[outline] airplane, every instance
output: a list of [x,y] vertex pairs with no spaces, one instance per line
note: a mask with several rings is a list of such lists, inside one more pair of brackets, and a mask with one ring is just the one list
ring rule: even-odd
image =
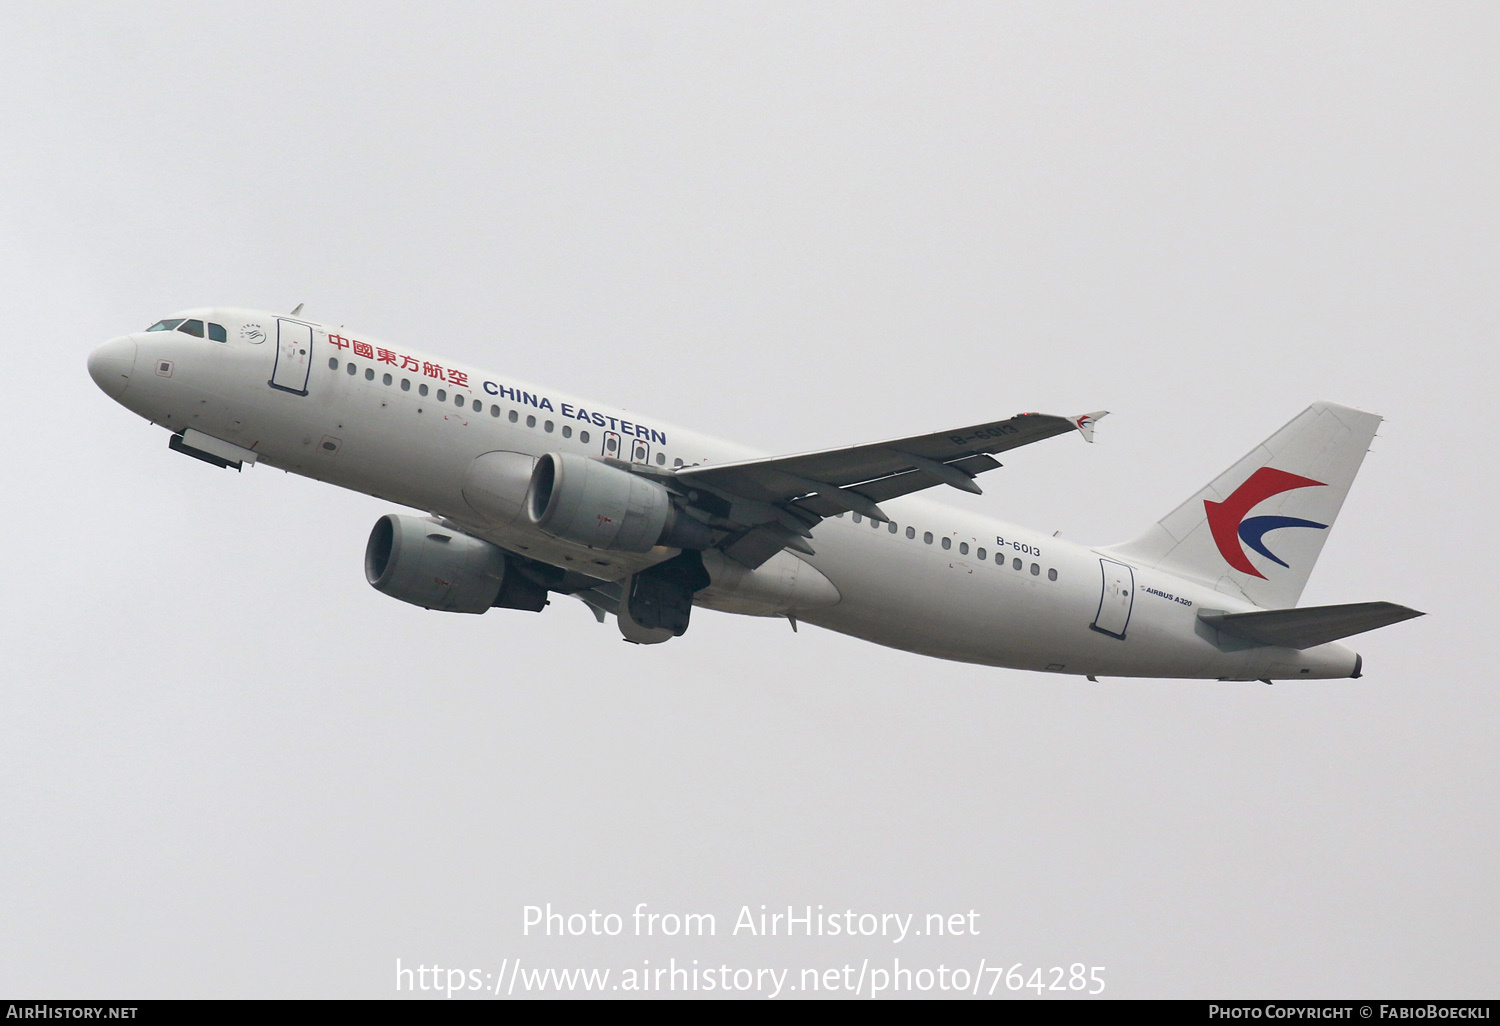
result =
[[1254,681],[1359,678],[1364,660],[1340,639],[1424,614],[1387,601],[1297,608],[1297,602],[1382,418],[1330,402],[1314,403],[1132,542],[1094,548],[936,502],[919,494],[938,485],[980,494],[975,478],[1000,466],[996,455],[1067,433],[1091,440],[1104,411],[1066,417],[1032,413],[906,438],[772,457],[597,401],[549,389],[304,317],[301,304],[289,315],[239,308],[190,309],[104,343],[88,355],[88,373],[107,396],[170,433],[169,448],[222,469],[265,465],[357,491],[427,515],[391,512],[375,521],[364,554],[366,580],[386,595],[429,610],[481,614],[493,608],[541,612],[555,594],[582,600],[601,624],[613,617],[624,640],[649,646],[684,635],[695,607],[807,623],[908,652],[976,664],[1068,675]]

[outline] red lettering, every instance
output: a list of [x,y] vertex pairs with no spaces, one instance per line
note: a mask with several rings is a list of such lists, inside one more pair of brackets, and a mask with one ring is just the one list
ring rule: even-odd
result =
[[441,380],[445,380],[444,373],[444,368],[440,365],[428,362],[422,363],[422,372],[425,376]]
[[393,364],[397,363],[396,354],[387,349],[376,347],[376,355],[380,363]]
[[340,335],[330,333],[327,340],[336,347],[340,349],[347,349],[350,345],[350,341]]
[[354,356],[370,359],[374,358],[373,347],[368,343],[362,342],[355,340],[352,345]]
[[402,359],[401,369],[404,370],[416,371],[420,370],[420,364],[414,358],[404,355],[400,358]]
[[447,380],[453,385],[468,388],[468,374],[464,372],[449,369],[447,373],[448,377]]

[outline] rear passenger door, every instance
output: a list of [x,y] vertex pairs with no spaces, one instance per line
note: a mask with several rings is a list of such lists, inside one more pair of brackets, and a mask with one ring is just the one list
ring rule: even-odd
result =
[[1118,639],[1124,640],[1133,605],[1134,580],[1132,567],[1101,557],[1101,598],[1094,622],[1090,625],[1092,629]]

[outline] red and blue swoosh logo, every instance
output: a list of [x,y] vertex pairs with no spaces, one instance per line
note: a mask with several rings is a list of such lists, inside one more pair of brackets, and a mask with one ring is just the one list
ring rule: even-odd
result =
[[1270,515],[1247,518],[1247,514],[1258,504],[1271,497],[1290,490],[1326,484],[1311,479],[1268,467],[1261,467],[1222,502],[1204,501],[1211,533],[1222,556],[1231,567],[1245,574],[1266,579],[1253,565],[1240,542],[1283,567],[1288,567],[1287,563],[1268,550],[1263,537],[1271,531],[1287,527],[1298,527],[1326,530],[1328,525],[1291,517]]

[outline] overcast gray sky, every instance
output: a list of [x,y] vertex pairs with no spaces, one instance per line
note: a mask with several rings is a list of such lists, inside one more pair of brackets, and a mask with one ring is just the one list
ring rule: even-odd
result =
[[[619,968],[676,959],[797,969],[880,962],[1105,966],[1113,996],[1492,996],[1500,990],[1494,564],[1500,9],[1491,4],[299,4],[12,4],[0,17],[0,297],[6,327],[4,583],[0,591],[0,993],[12,996],[389,996],[396,962],[497,970],[501,959]],[[1094,544],[1133,537],[1315,398],[1353,405],[1388,417],[1303,599],[1307,604],[1392,599],[1431,614],[1362,638],[1364,680],[1277,685],[1075,679],[947,664],[777,622],[699,612],[687,636],[663,647],[629,647],[577,602],[474,618],[425,612],[378,595],[362,581],[361,547],[386,503],[261,468],[236,476],[169,452],[165,436],[100,394],[84,372],[90,347],[183,307],[219,303],[291,309],[780,453],[862,441],[1032,411],[1113,410],[1092,447],[1068,437],[1016,452],[966,506]],[[908,943],[725,937],[742,904],[877,912],[980,912],[981,936]],[[565,910],[715,912],[713,940],[523,938],[521,909],[545,901]]]

